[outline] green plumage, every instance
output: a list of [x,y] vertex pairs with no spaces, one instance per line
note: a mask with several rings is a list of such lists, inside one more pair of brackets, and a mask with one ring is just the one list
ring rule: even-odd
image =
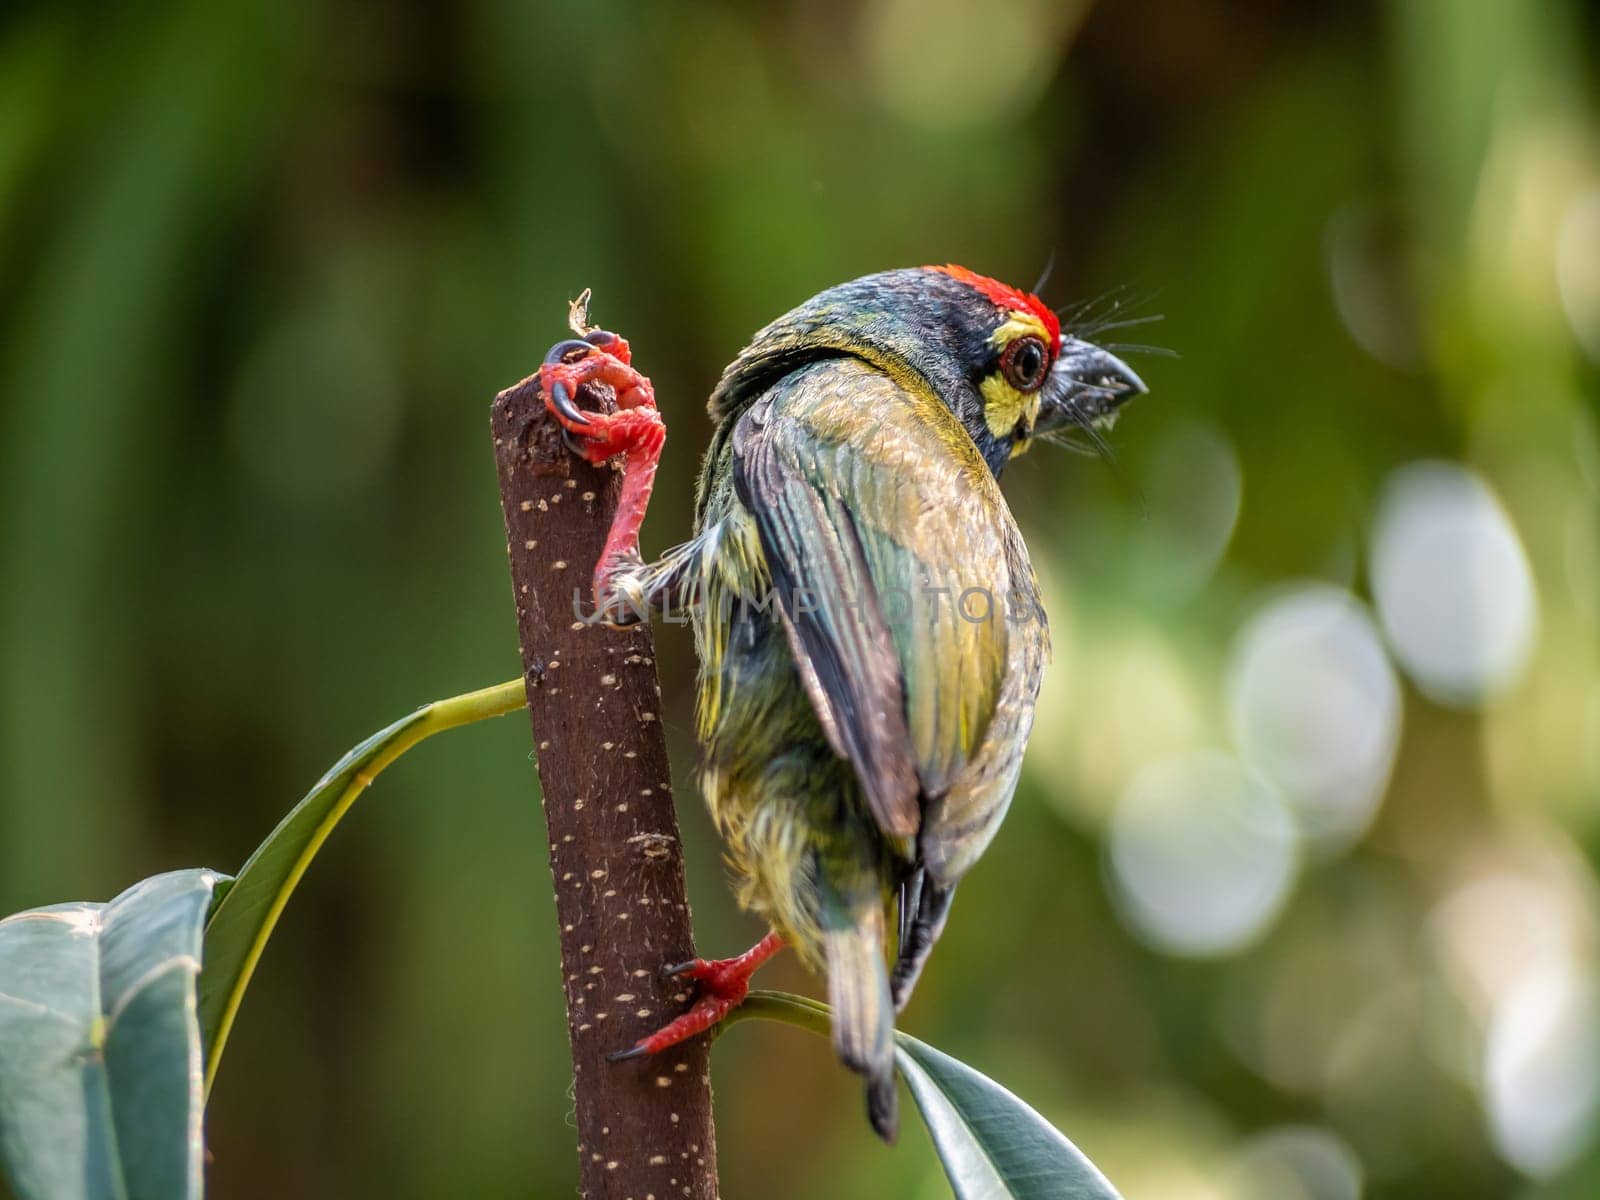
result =
[[1034,398],[1006,386],[1000,357],[1008,339],[1045,326],[1032,309],[996,302],[1001,286],[924,269],[870,276],[824,293],[765,329],[728,369],[709,403],[717,428],[701,475],[694,539],[619,583],[634,596],[676,595],[692,611],[700,660],[698,717],[705,797],[725,843],[743,905],[768,920],[813,967],[827,971],[836,1050],[868,1083],[868,1115],[886,1138],[895,1130],[892,1026],[944,924],[955,887],[993,837],[1015,789],[1049,643],[1028,553],[997,483],[1003,464],[1028,444],[1041,400],[1063,410],[1078,382],[1065,374]]
[[706,751],[704,793],[728,847],[743,903],[772,922],[812,965],[827,966],[840,1057],[881,1083],[892,1071],[892,1008],[885,957],[885,908],[920,862],[947,891],[986,844],[1011,797],[1046,648],[1042,621],[1008,624],[995,601],[1039,612],[1021,541],[993,477],[955,417],[931,393],[916,394],[859,359],[838,357],[813,364],[787,376],[737,417],[708,464],[700,528],[709,549],[696,625],[701,661],[699,728]]
[[[869,872],[881,894],[896,888],[918,853],[940,883],[950,887],[986,844],[1010,796],[1048,643],[1020,536],[992,476],[955,418],[932,395],[912,393],[863,361],[839,357],[792,372],[737,417],[707,465],[699,532],[706,546],[705,593],[696,621],[701,661],[700,732],[706,751],[706,793],[755,908],[770,915],[814,963],[820,955],[811,860],[820,850],[835,873]],[[1029,616],[1008,622],[1006,606]]]

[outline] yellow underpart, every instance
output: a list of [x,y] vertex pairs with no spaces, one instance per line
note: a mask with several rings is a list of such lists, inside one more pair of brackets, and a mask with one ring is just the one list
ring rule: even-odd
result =
[[[980,391],[985,401],[985,421],[990,433],[998,439],[1008,436],[1022,421],[1030,433],[1038,415],[1040,400],[1038,392],[1024,393],[1011,386],[1000,371],[996,371],[981,382]],[[1001,350],[1018,338],[1030,336],[1049,344],[1050,336],[1040,319],[1030,312],[1014,310],[990,338],[990,343]],[[1013,454],[1025,452],[1026,439],[1018,442]]]

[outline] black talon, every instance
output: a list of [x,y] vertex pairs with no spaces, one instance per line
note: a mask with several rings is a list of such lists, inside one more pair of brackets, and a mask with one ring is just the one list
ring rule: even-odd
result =
[[605,1056],[607,1061],[615,1063],[643,1057],[647,1054],[647,1049],[642,1045],[636,1045],[627,1049],[609,1053]]
[[698,965],[699,960],[690,960],[663,967],[663,974],[667,977],[674,977],[692,970]]
[[575,360],[569,360],[567,356],[575,351],[582,351],[585,356],[595,347],[587,341],[576,339],[566,339],[553,345],[547,353],[543,361],[546,366]]
[[576,457],[586,458],[586,449],[578,438],[567,428],[561,427],[561,434],[563,442],[567,450]]
[[[552,386],[550,399],[553,406],[563,417],[574,423],[587,427],[589,423],[584,413],[574,405],[564,384],[557,382]],[[568,441],[568,447],[572,449],[572,444]]]
[[584,335],[584,341],[592,346],[602,348],[613,344],[617,339],[617,335],[603,329],[596,328],[589,331]]
[[[566,339],[553,345],[544,357],[544,365],[555,365],[576,361],[592,352],[596,347],[587,341],[576,339]],[[569,421],[586,427],[590,424],[585,415],[573,402],[564,385],[557,383],[551,389],[551,403],[560,414]],[[567,439],[567,448],[575,450],[573,443]],[[571,357],[575,352],[582,352],[576,357]]]

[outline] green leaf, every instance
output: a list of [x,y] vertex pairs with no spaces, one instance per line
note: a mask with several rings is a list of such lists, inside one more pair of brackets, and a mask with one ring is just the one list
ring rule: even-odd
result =
[[[927,1126],[954,1193],[961,1200],[1121,1200],[1118,1192],[1077,1148],[1021,1099],[974,1069],[908,1035],[896,1031],[896,1061]],[[785,993],[755,991],[718,1028],[752,1018],[782,1021],[828,1037],[831,1016],[826,1004]]]
[[519,680],[429,704],[364,740],[338,761],[255,850],[228,888],[220,890],[205,929],[205,958],[199,985],[199,1009],[206,1047],[205,1089],[208,1095],[242,998],[266,944],[292,892],[329,835],[362,792],[398,756],[432,734],[467,723],[515,711],[525,705],[524,683]]
[[107,904],[73,903],[32,910],[0,920],[0,1159],[19,1200],[75,1200],[201,1197],[202,1058],[195,997],[203,924],[216,886],[224,878],[208,870],[184,870],[146,879]]
[[1014,1197],[1036,1200],[1119,1200],[1118,1194],[1104,1176],[1069,1140],[1014,1094],[969,1066],[908,1035],[896,1033],[896,1060],[927,1126],[956,1196],[966,1200]]

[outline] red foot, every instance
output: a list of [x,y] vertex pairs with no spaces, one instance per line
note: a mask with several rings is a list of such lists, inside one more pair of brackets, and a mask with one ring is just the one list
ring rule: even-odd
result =
[[[638,536],[649,500],[665,437],[665,428],[656,405],[651,382],[631,366],[631,349],[625,339],[602,330],[592,330],[583,339],[557,343],[540,369],[540,383],[547,407],[570,436],[574,449],[588,461],[597,465],[619,454],[624,457],[624,481],[618,508],[592,580],[596,601],[602,603],[612,573],[620,563],[638,556]],[[605,384],[615,392],[618,411],[610,414],[579,409],[575,402],[581,388],[591,384]]]
[[585,457],[596,464],[627,448],[623,445],[608,449],[598,445],[588,446],[608,424],[607,414],[578,411],[573,402],[584,385],[601,382],[614,390],[619,416],[630,410],[655,410],[655,399],[651,382],[631,366],[631,349],[625,339],[602,330],[593,330],[584,339],[559,342],[540,369],[540,380],[547,407],[562,425],[585,444]]
[[783,939],[775,932],[771,932],[748,951],[735,958],[716,960],[696,959],[667,969],[670,975],[687,975],[698,983],[698,997],[690,1010],[629,1048],[607,1056],[610,1061],[621,1061],[654,1054],[709,1029],[746,998],[751,976],[767,960],[784,947]]

